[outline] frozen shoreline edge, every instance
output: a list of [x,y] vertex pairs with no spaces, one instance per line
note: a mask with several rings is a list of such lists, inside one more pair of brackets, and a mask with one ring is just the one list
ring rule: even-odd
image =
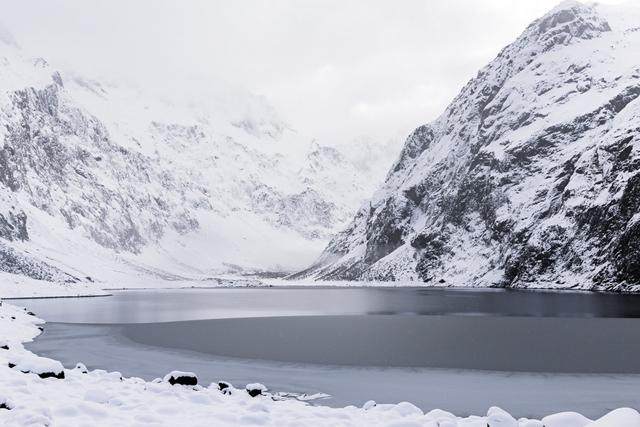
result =
[[[67,394],[62,394],[64,400],[86,405],[87,401],[101,406],[115,406],[114,411],[127,403],[108,397],[108,392],[102,391],[98,399],[93,399],[95,393],[85,382],[90,379],[94,385],[104,388],[118,396],[126,388],[136,388],[137,392],[152,393],[147,398],[164,400],[168,396],[172,396],[169,403],[177,407],[182,407],[206,396],[214,406],[206,406],[210,412],[221,411],[228,416],[255,407],[246,405],[256,399],[236,389],[233,396],[225,396],[213,385],[207,388],[201,387],[173,386],[164,383],[150,382],[135,378],[123,378],[119,373],[96,370],[84,373],[74,369],[63,369],[65,379],[41,378],[36,374],[41,366],[60,365],[57,361],[41,357],[25,349],[21,343],[30,341],[40,334],[38,327],[46,322],[13,305],[5,303],[0,306],[0,333],[10,350],[0,351],[0,360],[18,357],[27,360],[32,373],[23,373],[7,367],[6,361],[0,369],[0,390],[8,390],[8,396],[0,395],[0,401],[12,409],[0,412],[0,421],[7,415],[12,417],[22,410],[27,411],[28,419],[32,419],[34,415],[31,407],[22,408],[19,403],[21,399],[11,395],[12,388],[3,384],[8,376],[10,384],[19,381],[27,383],[27,392],[32,403],[39,402],[41,406],[53,396],[45,394],[54,391],[56,399],[62,391],[48,388],[64,388]],[[487,416],[474,416],[459,418],[445,411],[435,409],[426,413],[406,401],[395,405],[377,405],[373,402],[368,402],[361,408],[354,407],[334,408],[319,406],[312,407],[296,401],[270,401],[261,396],[257,399],[262,408],[260,412],[269,419],[267,425],[279,425],[285,421],[284,415],[298,419],[312,420],[313,425],[331,424],[336,416],[350,421],[344,425],[374,425],[387,426],[399,421],[411,426],[536,427],[561,427],[567,425],[585,427],[640,427],[640,415],[636,410],[628,408],[618,409],[593,422],[577,413],[562,413],[550,415],[541,420],[523,419],[517,420],[505,411],[495,407],[489,409]],[[54,422],[59,420],[51,414],[51,409],[46,407],[38,414]],[[244,425],[254,423],[240,417],[227,425]],[[293,416],[290,408],[279,416],[271,413],[290,405],[296,407]],[[103,415],[108,425],[116,421],[115,415],[105,411]],[[27,425],[26,419],[8,419],[16,422],[8,425]],[[75,425],[74,416],[64,425]],[[201,419],[209,420],[206,408]],[[172,425],[176,420],[162,425]]]

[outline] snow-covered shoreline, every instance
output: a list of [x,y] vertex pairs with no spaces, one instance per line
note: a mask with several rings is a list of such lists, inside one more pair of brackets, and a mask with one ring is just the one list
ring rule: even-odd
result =
[[147,382],[138,378],[124,378],[117,372],[108,372],[100,370],[86,371],[81,363],[75,369],[63,369],[57,361],[37,356],[23,347],[23,343],[31,341],[40,334],[44,321],[15,305],[4,302],[0,307],[0,406],[0,425],[12,426],[90,425],[95,426],[128,425],[176,425],[188,419],[191,425],[198,426],[226,425],[403,426],[533,427],[537,426],[556,427],[628,427],[640,426],[640,414],[634,409],[619,409],[594,422],[578,414],[566,413],[551,415],[540,420],[516,419],[500,408],[490,408],[486,416],[458,417],[438,409],[426,413],[410,403],[384,404],[365,403],[362,408],[351,406],[340,408],[313,406],[297,400],[276,401],[266,394],[253,397],[242,387],[223,393],[216,382],[208,386],[172,385],[163,381]]
[[106,296],[110,294],[104,291],[98,284],[82,282],[83,283],[69,283],[38,280],[22,275],[4,272],[0,272],[0,298],[5,299],[44,298],[80,297]]
[[507,289],[522,291],[540,292],[617,294],[624,293],[633,294],[637,292],[573,288],[551,287],[542,286],[536,287],[510,288],[470,286],[425,285],[421,282],[393,281],[331,281],[327,280],[317,281],[309,279],[299,280],[294,280],[251,277],[224,276],[199,280],[148,280],[138,283],[128,283],[121,286],[105,283],[63,283],[32,279],[28,277],[4,272],[0,272],[0,299],[10,300],[33,299],[99,297],[111,296],[113,292],[124,291],[143,291],[203,289],[247,288],[251,289],[264,288],[297,289],[313,288],[320,289],[348,289],[369,288],[392,289],[416,289],[470,291],[484,290],[497,292]]

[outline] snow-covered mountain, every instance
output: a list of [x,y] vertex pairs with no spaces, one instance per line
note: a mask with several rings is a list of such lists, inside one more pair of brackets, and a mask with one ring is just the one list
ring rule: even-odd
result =
[[349,147],[339,149],[320,144],[287,126],[265,99],[232,89],[203,87],[193,93],[161,94],[153,90],[95,81],[71,72],[59,72],[42,59],[28,56],[6,31],[1,30],[0,43],[0,271],[26,275],[33,278],[62,281],[96,280],[122,286],[141,277],[174,279],[193,278],[234,271],[290,270],[304,266],[318,255],[332,234],[344,226],[365,198],[381,183],[389,164],[389,144],[370,143],[367,151]]
[[626,290],[640,289],[640,66],[640,14],[637,7],[588,5],[568,0],[528,26],[523,33],[470,81],[437,120],[417,128],[407,139],[402,152],[372,200],[363,205],[349,226],[332,240],[315,264],[299,275],[335,279],[415,280],[440,285],[580,288]]

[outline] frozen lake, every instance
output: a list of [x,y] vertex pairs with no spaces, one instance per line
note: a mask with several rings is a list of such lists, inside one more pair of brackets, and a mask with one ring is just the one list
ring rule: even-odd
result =
[[126,375],[152,379],[174,369],[195,371],[203,383],[224,379],[239,386],[259,380],[275,391],[330,393],[331,398],[320,402],[330,405],[360,404],[369,399],[389,403],[409,400],[425,409],[442,408],[458,414],[481,413],[496,404],[519,416],[538,416],[570,409],[595,417],[619,406],[640,407],[640,358],[640,296],[628,295],[531,291],[356,288],[265,288],[259,289],[204,289],[117,292],[111,297],[82,299],[22,300],[23,304],[48,321],[44,334],[27,347],[43,355],[61,360],[68,367],[81,360],[91,368],[117,370]]

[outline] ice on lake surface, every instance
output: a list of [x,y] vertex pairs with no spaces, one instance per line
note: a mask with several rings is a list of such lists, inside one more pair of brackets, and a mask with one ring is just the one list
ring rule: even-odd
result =
[[636,356],[640,350],[640,298],[631,295],[488,290],[367,289],[274,289],[235,289],[136,291],[117,292],[113,297],[88,299],[24,300],[25,305],[49,321],[44,334],[28,347],[42,355],[60,360],[68,367],[81,360],[91,368],[101,368],[150,379],[176,369],[196,372],[204,383],[224,379],[240,385],[258,381],[277,391],[329,393],[332,397],[321,403],[332,405],[360,404],[369,399],[384,402],[411,401],[424,409],[443,408],[458,414],[482,413],[491,405],[499,405],[519,416],[540,416],[569,409],[595,417],[616,406],[640,407],[640,363]]

